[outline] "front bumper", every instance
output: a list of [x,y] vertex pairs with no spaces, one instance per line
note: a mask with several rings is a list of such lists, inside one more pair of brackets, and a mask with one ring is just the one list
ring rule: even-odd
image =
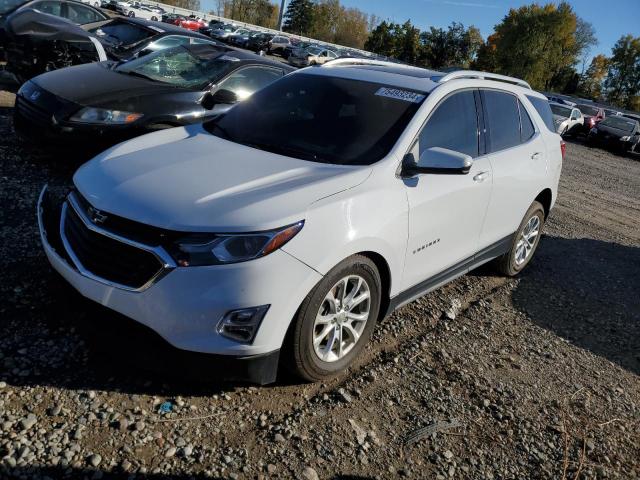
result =
[[[81,272],[70,258],[67,245],[62,241],[63,233],[59,210],[49,201],[45,186],[38,201],[38,221],[42,243],[49,262],[80,294],[151,329],[172,346],[185,351],[236,357],[246,362],[252,357],[260,356],[271,366],[277,363],[277,355],[292,319],[306,295],[321,278],[320,274],[282,250],[256,260],[236,264],[201,267],[174,267],[142,290],[127,290]],[[252,343],[248,344],[239,343],[218,334],[216,326],[226,313],[231,310],[269,304],[270,306]],[[262,373],[265,378],[275,378],[275,372]]]

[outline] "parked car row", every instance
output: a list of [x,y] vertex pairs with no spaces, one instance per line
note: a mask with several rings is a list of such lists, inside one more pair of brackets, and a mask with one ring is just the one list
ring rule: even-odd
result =
[[109,61],[74,66],[46,73],[24,83],[17,93],[14,118],[16,133],[30,141],[51,146],[63,146],[73,144],[95,152],[144,133],[199,122],[224,112],[236,103],[244,100],[260,89],[292,71],[291,67],[254,54],[208,44],[191,44],[175,48],[159,49],[125,62]]
[[588,145],[598,145],[620,153],[629,152],[640,153],[640,115],[626,113],[594,104],[584,103],[576,103],[561,97],[547,95],[553,115],[554,125],[557,133],[563,136],[585,136]]

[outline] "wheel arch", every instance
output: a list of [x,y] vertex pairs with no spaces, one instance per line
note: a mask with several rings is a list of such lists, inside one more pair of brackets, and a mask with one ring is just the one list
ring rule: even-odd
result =
[[380,310],[378,316],[378,320],[382,320],[387,313],[390,302],[391,280],[391,271],[389,265],[384,257],[379,253],[372,251],[363,251],[356,254],[357,255],[361,255],[372,261],[376,267],[380,276],[381,284],[381,297]]
[[540,192],[537,196],[534,201],[537,201],[543,205],[545,215],[545,219],[548,218],[551,208],[552,204],[553,196],[552,192],[550,188],[546,188]]

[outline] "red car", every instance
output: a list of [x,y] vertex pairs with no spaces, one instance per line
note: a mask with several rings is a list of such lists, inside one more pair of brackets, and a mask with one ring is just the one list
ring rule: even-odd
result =
[[584,117],[584,122],[583,129],[585,134],[588,134],[591,129],[599,122],[605,118],[605,112],[603,108],[594,105],[582,104],[577,104],[575,107],[579,109],[582,113]]
[[179,27],[185,28],[197,32],[202,28],[207,26],[206,22],[199,18],[194,16],[191,16],[185,19],[180,19],[176,21],[176,25],[181,26]]

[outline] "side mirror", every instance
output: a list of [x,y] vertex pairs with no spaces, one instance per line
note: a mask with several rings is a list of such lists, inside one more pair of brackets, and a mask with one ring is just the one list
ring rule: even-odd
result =
[[238,98],[236,94],[229,90],[221,89],[212,94],[209,92],[206,93],[201,101],[202,107],[208,110],[213,109],[216,105],[221,104],[234,104],[238,102]]
[[413,160],[413,155],[409,153],[410,159],[405,158],[407,162],[403,169],[403,175],[412,176],[425,173],[442,174],[468,174],[471,168],[473,161],[471,156],[441,147],[431,147],[422,153],[417,163]]

